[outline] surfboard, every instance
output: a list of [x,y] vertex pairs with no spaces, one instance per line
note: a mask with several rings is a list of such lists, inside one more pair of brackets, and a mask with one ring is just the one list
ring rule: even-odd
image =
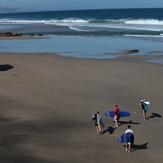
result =
[[[129,112],[121,111],[120,112],[120,117],[125,117],[130,116],[130,113]],[[112,117],[114,117],[114,112],[113,111],[109,111],[105,113],[105,116]]]
[[103,129],[105,127],[103,122],[101,118],[100,119],[100,124]]
[[143,102],[144,104],[149,105],[151,103],[148,101]]
[[124,143],[125,142],[131,137],[132,133],[131,132],[127,132],[129,133],[126,133],[126,137],[125,138],[125,134],[121,135],[118,139],[119,144],[120,143]]
[[149,101],[145,99],[141,99],[140,102],[142,102],[147,105],[151,104],[150,103]]

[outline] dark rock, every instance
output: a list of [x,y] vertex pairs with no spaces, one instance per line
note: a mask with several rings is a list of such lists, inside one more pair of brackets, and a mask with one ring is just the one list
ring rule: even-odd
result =
[[3,37],[8,37],[17,36],[21,36],[23,35],[18,33],[4,32],[0,32],[0,36]]
[[131,50],[126,50],[125,53],[128,54],[134,53],[138,53],[140,51],[138,49],[135,49]]

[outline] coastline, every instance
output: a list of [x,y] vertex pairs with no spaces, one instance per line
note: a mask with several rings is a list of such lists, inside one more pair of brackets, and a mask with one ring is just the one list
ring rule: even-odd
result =
[[[46,53],[25,54],[21,53],[0,53],[1,58],[0,63],[1,106],[0,112],[1,128],[4,129],[0,131],[1,139],[1,148],[0,150],[1,160],[7,163],[19,161],[48,163],[55,162],[94,162],[92,163],[109,161],[113,163],[121,162],[126,163],[132,162],[135,163],[139,162],[158,163],[163,159],[162,152],[163,145],[162,140],[162,118],[156,115],[163,116],[162,105],[162,83],[163,79],[162,72],[162,65],[153,63],[145,62],[138,56],[130,56],[126,55],[115,59],[77,59],[69,57],[62,57],[54,54]],[[119,105],[121,110],[130,112],[132,116],[120,119],[120,126],[112,132],[109,130],[103,135],[97,135],[94,124],[91,120],[91,115],[99,110],[103,118],[105,125],[105,129],[112,129],[115,125],[112,119],[104,116],[105,111],[113,110],[115,104]],[[128,124],[130,124],[135,134],[135,150],[129,154],[125,152],[124,144],[119,144],[117,141],[118,137],[123,134],[126,129]],[[151,103],[147,115],[148,119],[144,122],[139,103],[139,98],[147,98]],[[3,65],[8,65],[9,69],[4,71]]]
[[47,37],[43,36],[11,36],[7,37],[0,37],[0,40],[17,40],[30,39],[47,39]]

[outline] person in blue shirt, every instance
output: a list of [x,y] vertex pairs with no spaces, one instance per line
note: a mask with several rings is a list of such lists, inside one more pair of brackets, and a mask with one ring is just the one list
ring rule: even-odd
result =
[[140,105],[142,109],[143,116],[144,120],[148,119],[146,117],[146,113],[148,109],[148,108],[147,104],[146,104],[144,99],[141,99],[140,101]]

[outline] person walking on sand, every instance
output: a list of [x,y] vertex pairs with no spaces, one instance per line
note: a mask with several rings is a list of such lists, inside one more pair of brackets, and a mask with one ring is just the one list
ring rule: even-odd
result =
[[96,131],[97,129],[97,134],[100,134],[101,130],[100,120],[101,118],[101,114],[100,116],[99,111],[96,111],[98,112],[92,115],[92,120],[95,121]]
[[148,107],[146,103],[147,100],[143,99],[140,100],[140,105],[142,109],[143,116],[144,120],[148,119],[146,117],[146,113],[148,109]]
[[114,114],[114,117],[115,127],[118,127],[118,121],[120,117],[120,110],[118,106],[119,105],[115,105],[115,109],[113,110]]
[[131,126],[129,125],[128,124],[128,128],[125,132],[125,137],[126,139],[126,135],[127,133],[131,133],[131,134],[130,138],[126,140],[126,150],[125,148],[126,152],[130,153],[131,149],[131,145],[133,141],[134,138],[134,134],[132,129],[131,131]]

